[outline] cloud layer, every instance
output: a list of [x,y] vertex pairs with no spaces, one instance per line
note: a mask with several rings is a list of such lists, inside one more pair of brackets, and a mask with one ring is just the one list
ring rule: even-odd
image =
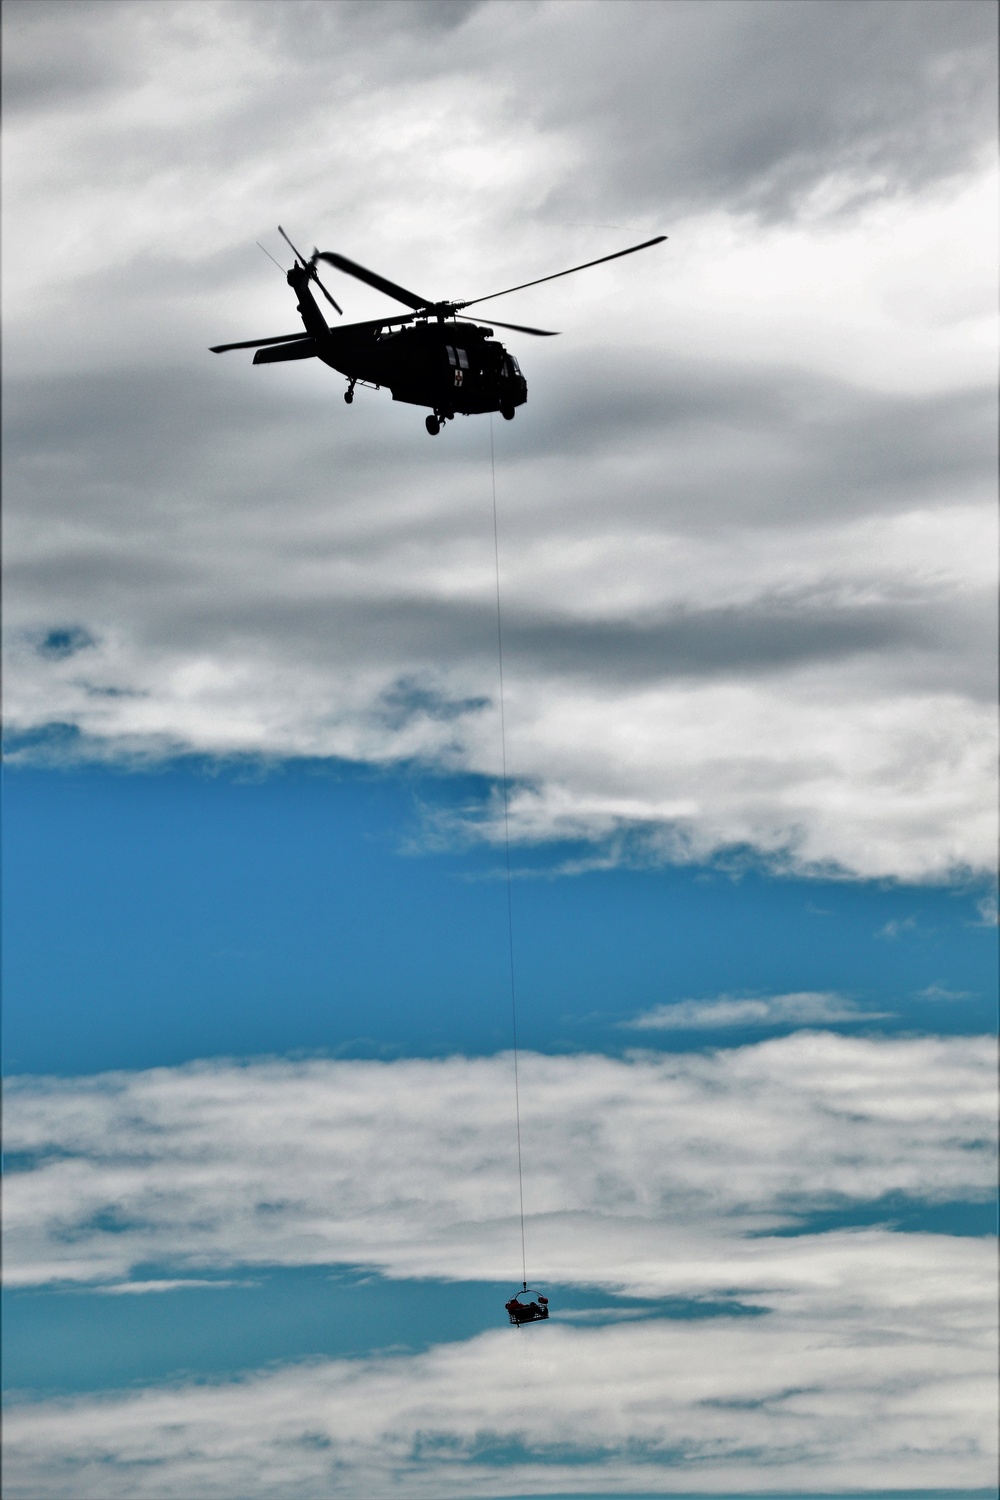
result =
[[234,1381],[11,1408],[5,1426],[7,1493],[18,1500],[99,1496],[104,1500],[190,1500],[191,1495],[312,1499],[329,1495],[430,1497],[592,1492],[597,1471],[602,1494],[759,1490],[763,1482],[780,1490],[987,1486],[991,1482],[994,1416],[987,1394],[993,1356],[978,1317],[989,1268],[969,1281],[969,1257],[938,1263],[938,1294],[915,1320],[910,1309],[851,1310],[834,1324],[821,1314],[753,1320],[655,1323],[590,1330],[561,1327],[491,1333],[420,1356],[307,1364]]
[[[815,1209],[903,1194],[930,1202],[989,1197],[994,1188],[995,1052],[989,1038],[875,1040],[802,1033],[738,1050],[666,1057],[523,1057],[521,1078],[531,1276],[645,1296],[752,1302],[761,1316],[615,1322],[601,1329],[558,1320],[525,1333],[503,1330],[430,1350],[246,1372],[230,1380],[12,1405],[5,1428],[6,1492],[17,1497],[121,1497],[395,1495],[416,1497],[561,1492],[672,1491],[987,1485],[991,1469],[995,1245],[987,1239],[896,1233],[889,1227],[788,1234]],[[172,1284],[202,1283],[198,1269],[257,1264],[364,1263],[395,1276],[516,1281],[519,1259],[510,1058],[432,1061],[215,1063],[72,1080],[15,1080],[8,1095],[7,1264],[12,1283],[87,1281],[117,1292],[139,1285],[169,1298]],[[141,1261],[175,1268],[149,1283],[126,1279]]]
[[[117,1280],[142,1261],[197,1265],[361,1263],[394,1275],[504,1280],[519,1261],[511,1058],[205,1065],[68,1081],[23,1080],[9,1085],[6,1148],[30,1168],[9,1178],[6,1199],[6,1272],[12,1285],[60,1280]],[[792,1224],[816,1209],[903,1193],[923,1200],[988,1199],[994,1182],[994,1049],[986,1039],[873,1040],[801,1033],[742,1049],[633,1059],[525,1056],[521,1065],[526,1212],[533,1273],[549,1280],[610,1285],[651,1295],[705,1293],[718,1286],[785,1286],[791,1242],[740,1238]],[[726,1268],[704,1260],[712,1244]],[[836,1253],[852,1262],[850,1238]]]
[[[497,303],[509,316],[566,330],[549,343],[508,336],[528,369],[530,405],[495,433],[515,835],[611,838],[623,827],[646,829],[661,858],[699,858],[738,843],[791,866],[920,879],[993,862],[995,481],[992,109],[996,14],[980,4],[721,3],[599,6],[159,4],[9,7],[7,51],[7,722],[14,731],[76,725],[96,755],[160,754],[176,749],[424,761],[494,773],[499,769],[489,439],[486,419],[468,419],[431,443],[414,411],[365,392],[347,413],[332,373],[309,366],[251,370],[242,355],[208,356],[210,342],[294,328],[288,291],[252,244],[280,222],[434,294],[475,295],[669,229],[670,241],[652,252]],[[386,312],[382,296],[353,283],[337,291],[352,318]]]

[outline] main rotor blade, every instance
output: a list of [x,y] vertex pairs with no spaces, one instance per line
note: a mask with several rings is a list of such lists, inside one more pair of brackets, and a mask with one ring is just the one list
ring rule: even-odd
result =
[[[532,335],[549,337],[552,336],[559,336],[559,331],[544,330],[522,325],[514,325],[496,320],[490,317],[489,321],[491,325]],[[476,321],[473,319],[464,319],[467,321]]]
[[278,229],[279,232],[293,251],[296,257],[304,266],[307,263],[303,255],[299,252],[281,226],[279,224]]
[[431,305],[428,301],[385,278],[350,260],[346,257],[334,252],[317,252],[314,258],[323,261],[373,287],[416,310],[420,310]]
[[210,352],[220,353],[235,349],[248,348],[255,348],[301,340],[314,337],[306,331],[294,334],[261,339],[224,344],[219,346],[210,346]]
[[491,294],[461,302],[457,305],[464,308],[482,301],[505,295],[518,290],[552,280],[618,258],[628,255],[665,241],[669,237],[661,235],[643,243],[560,272],[525,283]]

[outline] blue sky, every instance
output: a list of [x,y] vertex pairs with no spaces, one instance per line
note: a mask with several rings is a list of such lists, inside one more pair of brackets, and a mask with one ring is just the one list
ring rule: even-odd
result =
[[[496,847],[428,848],[437,813],[489,802],[485,783],[311,762],[268,768],[192,762],[132,774],[112,769],[12,770],[5,783],[7,1070],[66,1074],[173,1065],[201,1057],[316,1050],[335,1057],[490,1053],[510,1045],[503,860]],[[991,893],[983,879],[942,886],[773,877],[745,854],[711,865],[597,869],[572,876],[554,873],[590,851],[555,843],[515,853],[513,901],[522,1044],[550,1051],[623,1051],[636,1045],[681,1048],[742,1039],[734,1028],[628,1031],[622,1025],[659,1005],[690,999],[837,992],[858,1008],[846,1029],[975,1033],[991,1027],[996,989],[996,935],[980,909]]]
[[[7,0],[4,49],[5,421],[3,916],[5,1494],[17,1500],[442,1500],[673,1495],[986,1496],[996,1474],[996,10],[973,0],[587,0],[198,0]],[[561,334],[503,333],[530,393],[513,422],[463,417],[429,437],[418,409],[361,386],[347,407],[339,377],[312,361],[262,367],[209,346],[295,329],[290,291],[254,241],[285,262],[279,222],[300,242],[343,254],[433,296],[472,297],[667,234],[657,248],[510,296],[503,316]],[[552,1299],[548,1323],[516,1331],[502,1306],[522,1278],[501,763],[510,768],[510,884],[527,1276]],[[331,268],[330,286],[350,320],[388,316],[386,295]],[[501,742],[496,603],[503,601],[505,745]]]

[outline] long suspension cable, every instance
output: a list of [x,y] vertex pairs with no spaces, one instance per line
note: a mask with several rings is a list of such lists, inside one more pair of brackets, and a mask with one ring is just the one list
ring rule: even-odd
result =
[[490,443],[496,596],[498,665],[502,763],[502,775],[509,967],[513,1042],[514,1080],[521,1243],[522,1255],[522,1285],[527,1288],[526,1270],[522,1156],[519,1097],[518,1057],[510,850],[509,825],[509,801],[505,733],[505,715],[502,625],[493,417],[490,413]]

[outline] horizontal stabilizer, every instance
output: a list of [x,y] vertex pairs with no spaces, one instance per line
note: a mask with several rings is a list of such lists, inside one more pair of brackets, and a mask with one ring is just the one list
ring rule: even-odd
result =
[[256,348],[268,345],[284,343],[311,338],[313,336],[306,332],[260,339],[236,342],[211,347],[209,352],[225,352],[235,349]]
[[253,365],[304,359],[316,356],[318,352],[315,339],[309,338],[301,341],[258,349],[253,360]]

